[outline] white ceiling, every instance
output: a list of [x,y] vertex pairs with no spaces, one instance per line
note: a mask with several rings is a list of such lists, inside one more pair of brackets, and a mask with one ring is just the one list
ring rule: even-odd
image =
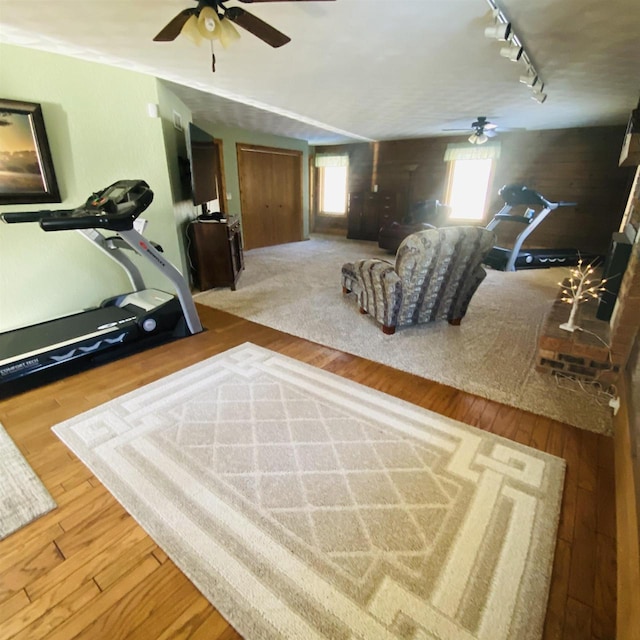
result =
[[226,49],[215,43],[216,72],[212,74],[209,43],[197,47],[182,35],[172,42],[153,42],[153,38],[181,9],[195,7],[195,0],[0,0],[0,41],[50,51],[140,71],[165,80],[192,111],[195,123],[217,123],[308,140],[312,145],[446,135],[443,129],[467,127],[479,115],[487,116],[502,128],[551,129],[626,123],[640,96],[640,4],[639,0],[507,0],[498,2],[542,77],[548,97],[543,105],[530,99],[531,91],[517,80],[525,68],[498,55],[501,44],[484,36],[484,28],[493,24],[487,0],[337,0],[333,2],[271,2],[248,4],[228,0],[228,6],[240,6],[292,37],[292,42],[275,50],[240,27],[241,39]]

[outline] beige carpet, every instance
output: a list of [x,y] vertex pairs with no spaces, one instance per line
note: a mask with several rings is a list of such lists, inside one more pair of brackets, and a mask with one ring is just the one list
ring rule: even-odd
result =
[[0,540],[4,538],[58,506],[2,426],[0,424]]
[[392,336],[386,336],[370,317],[359,315],[355,296],[342,296],[339,271],[344,262],[370,256],[394,259],[371,242],[354,241],[332,236],[314,236],[309,241],[252,250],[245,253],[246,270],[240,276],[237,290],[216,289],[196,295],[196,301],[291,334],[409,372],[477,395],[596,432],[612,434],[612,417],[607,398],[566,380],[561,388],[553,376],[536,372],[534,367],[538,336],[545,315],[550,309],[566,270],[562,268],[523,271],[508,273],[490,270],[473,299],[460,328],[444,322],[401,328]]
[[564,461],[422,409],[340,377],[247,343],[151,384],[54,427],[55,433],[79,456],[222,614],[248,640],[393,639],[488,640],[540,638],[545,614],[565,468]]

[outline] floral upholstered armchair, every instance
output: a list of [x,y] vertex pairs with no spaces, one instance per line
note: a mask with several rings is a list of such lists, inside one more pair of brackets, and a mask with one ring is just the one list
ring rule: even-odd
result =
[[381,326],[384,333],[393,334],[398,326],[423,323],[444,319],[457,326],[465,315],[471,298],[486,275],[482,262],[495,243],[496,238],[493,232],[481,227],[459,226],[424,230],[409,235],[399,246],[394,264],[380,259],[366,259],[344,264],[342,268],[342,281],[343,293],[354,292],[357,296],[362,314],[370,313]]

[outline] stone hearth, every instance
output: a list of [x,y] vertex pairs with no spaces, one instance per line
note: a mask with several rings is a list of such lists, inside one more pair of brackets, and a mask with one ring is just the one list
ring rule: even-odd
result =
[[571,377],[600,382],[605,388],[614,383],[618,377],[622,363],[618,361],[610,349],[610,322],[597,319],[596,314],[599,301],[595,299],[582,303],[577,311],[576,324],[584,330],[571,332],[560,329],[560,324],[567,322],[572,305],[561,301],[562,294],[559,290],[558,295],[545,319],[539,340],[536,367],[539,371],[552,373],[557,372]]

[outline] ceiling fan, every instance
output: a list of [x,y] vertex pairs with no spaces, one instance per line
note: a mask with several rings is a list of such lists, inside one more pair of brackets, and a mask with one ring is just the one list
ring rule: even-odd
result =
[[[282,46],[290,42],[290,38],[264,21],[240,7],[226,7],[227,0],[198,0],[196,7],[184,9],[173,18],[152,40],[159,42],[174,41],[180,34],[184,34],[198,45],[204,40],[218,40],[225,49],[232,41],[237,40],[240,36],[234,24],[248,31],[274,48]],[[294,2],[323,0],[237,0],[245,4],[283,1]],[[215,57],[212,46],[212,70],[215,71]]]
[[[473,144],[483,144],[488,141],[489,138],[494,137],[497,133],[497,129],[498,125],[487,120],[486,116],[480,116],[472,123],[470,128],[471,134],[468,139],[469,142]],[[444,131],[469,131],[466,129],[444,129]]]

